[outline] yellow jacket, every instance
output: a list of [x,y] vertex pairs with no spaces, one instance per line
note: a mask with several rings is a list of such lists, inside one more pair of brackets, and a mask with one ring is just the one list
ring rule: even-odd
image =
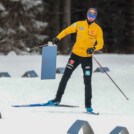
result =
[[60,41],[64,36],[65,36],[71,33],[77,33],[77,36],[75,44],[74,44],[72,52],[77,55],[83,57],[90,57],[93,55],[87,55],[86,51],[87,51],[88,48],[92,48],[97,40],[97,45],[95,47],[95,51],[96,51],[103,48],[104,41],[103,40],[103,34],[102,30],[99,25],[97,25],[94,21],[90,26],[87,21],[88,20],[83,20],[85,21],[79,21],[74,23],[70,26],[62,31],[57,37]]

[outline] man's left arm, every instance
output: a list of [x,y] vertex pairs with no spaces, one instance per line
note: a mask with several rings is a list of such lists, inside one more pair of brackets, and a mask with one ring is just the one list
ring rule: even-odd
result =
[[99,26],[99,30],[98,28],[96,39],[97,43],[94,47],[95,47],[94,51],[97,51],[103,48],[104,43],[103,36],[103,32],[101,28]]
[[96,51],[97,51],[103,48],[104,43],[103,38],[103,33],[101,28],[99,28],[97,32],[96,41],[92,48],[88,48],[86,52],[88,55],[91,54],[93,54],[95,50]]

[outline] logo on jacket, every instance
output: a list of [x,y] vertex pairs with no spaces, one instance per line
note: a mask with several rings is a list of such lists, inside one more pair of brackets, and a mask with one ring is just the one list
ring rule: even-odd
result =
[[76,23],[74,23],[73,26],[76,27]]
[[74,64],[74,60],[70,60],[70,64]]
[[91,30],[91,34],[94,34],[95,31]]
[[85,69],[90,69],[90,66],[86,66]]
[[90,76],[90,71],[85,71],[85,75],[88,76]]
[[80,30],[84,30],[84,28],[83,27],[79,27]]

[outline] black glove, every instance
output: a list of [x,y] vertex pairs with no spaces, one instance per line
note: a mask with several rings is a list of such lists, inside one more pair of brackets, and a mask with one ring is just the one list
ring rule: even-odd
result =
[[93,54],[95,47],[91,48],[88,48],[86,52],[88,54],[86,55]]
[[58,38],[54,38],[53,40],[52,38],[52,43],[55,44],[59,43],[59,39]]

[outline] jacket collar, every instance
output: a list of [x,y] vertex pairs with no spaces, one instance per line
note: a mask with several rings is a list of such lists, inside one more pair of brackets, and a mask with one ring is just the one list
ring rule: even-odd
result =
[[90,24],[88,22],[86,18],[85,23],[86,21],[86,25],[93,25],[95,24],[95,21],[94,21]]

